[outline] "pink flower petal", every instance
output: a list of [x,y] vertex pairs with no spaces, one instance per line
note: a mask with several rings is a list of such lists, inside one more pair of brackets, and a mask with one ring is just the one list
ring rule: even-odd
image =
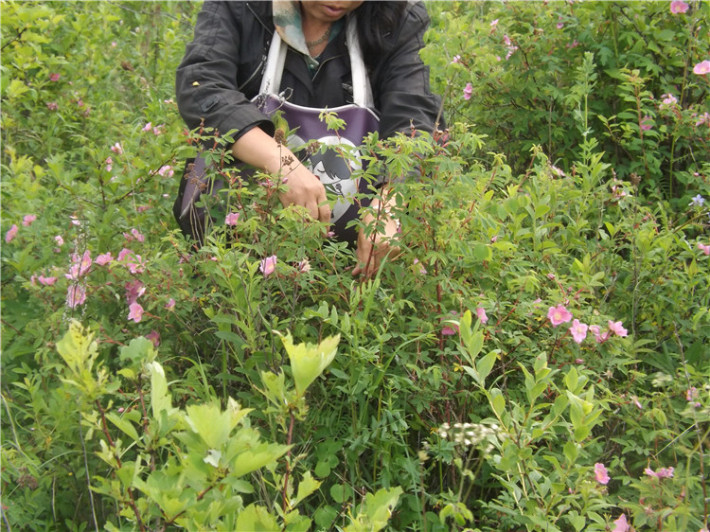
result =
[[709,73],[710,73],[710,60],[704,60],[694,66],[693,71],[696,75],[705,75]]
[[570,328],[570,332],[573,338],[576,343],[581,344],[587,335],[588,326],[586,324],[582,323],[577,319],[574,319]]
[[144,312],[143,308],[140,304],[133,302],[129,307],[129,314],[127,318],[128,320],[132,320],[138,323],[142,320],[142,316]]
[[605,485],[609,483],[610,478],[607,470],[603,463],[597,463],[594,465],[595,479],[598,483]]
[[32,214],[28,214],[23,217],[22,225],[25,226],[30,226],[37,218],[37,216]]
[[260,263],[259,269],[263,273],[264,277],[267,277],[273,273],[276,269],[277,259],[276,255],[272,255],[263,259]]
[[10,229],[6,232],[5,237],[5,243],[9,243],[14,239],[18,232],[18,226],[15,224],[13,224]]
[[630,530],[630,526],[627,521],[625,514],[621,514],[621,515],[618,519],[614,521],[615,528],[611,532],[627,532]]
[[572,314],[561,304],[556,307],[549,307],[547,316],[553,326],[555,327],[563,323],[568,322],[572,319]]

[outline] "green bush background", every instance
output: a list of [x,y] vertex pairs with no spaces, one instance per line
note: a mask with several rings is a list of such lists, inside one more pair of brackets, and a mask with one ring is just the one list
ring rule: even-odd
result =
[[[208,244],[194,253],[175,227],[170,210],[185,159],[195,152],[195,134],[185,131],[173,100],[174,72],[192,33],[198,2],[2,2],[2,236],[2,268],[2,516],[5,529],[53,529],[378,530],[621,530],[623,518],[637,530],[699,530],[708,526],[707,461],[710,398],[709,227],[708,75],[694,74],[694,65],[710,58],[707,2],[689,2],[686,13],[671,13],[670,2],[429,2],[432,24],[422,56],[431,67],[432,88],[443,96],[448,129],[442,136],[368,141],[369,174],[422,176],[395,186],[408,205],[399,208],[401,253],[372,280],[352,278],[353,252],[278,203],[273,185],[230,186],[220,201],[240,217],[235,227],[217,221]],[[619,321],[629,334],[573,341],[569,322],[553,327],[547,309],[561,305],[602,334]],[[276,272],[265,277],[259,264],[276,255]],[[611,480],[604,485],[595,477],[595,464],[603,464]],[[67,292],[87,295],[82,304],[67,305]],[[131,301],[144,309],[139,321],[129,319]],[[95,260],[108,252],[114,260],[102,265]]]

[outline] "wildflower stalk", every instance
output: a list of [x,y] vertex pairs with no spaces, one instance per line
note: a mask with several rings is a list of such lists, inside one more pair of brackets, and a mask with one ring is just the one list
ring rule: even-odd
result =
[[[703,503],[704,507],[703,524],[706,529],[708,526],[708,520],[709,514],[708,503],[709,501],[707,487],[707,479],[704,467],[704,455],[703,450],[704,442],[710,430],[703,435],[702,434],[695,410],[692,410],[693,418],[693,426],[697,435],[697,447],[699,455],[699,465],[700,479],[703,492]],[[688,371],[683,344],[678,334],[677,323],[674,322],[674,335],[678,344],[681,361],[688,388],[691,388],[690,375]],[[688,460],[691,460],[689,455]]]

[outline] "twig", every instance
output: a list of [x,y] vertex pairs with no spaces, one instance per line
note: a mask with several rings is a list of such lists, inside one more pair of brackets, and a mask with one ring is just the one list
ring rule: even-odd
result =
[[91,485],[89,473],[89,468],[83,432],[81,424],[81,413],[79,416],[79,430],[83,456],[85,468],[86,479],[90,502],[91,506],[92,516],[95,530],[98,532],[99,529],[96,515],[95,506]]
[[289,459],[291,454],[291,450],[290,448],[292,440],[295,417],[292,411],[290,413],[290,418],[287,441],[287,445],[289,446],[286,457],[286,471],[284,477],[284,482],[282,490],[282,508],[285,516],[287,510],[288,503],[287,496],[287,491],[289,479],[290,471],[290,464]]

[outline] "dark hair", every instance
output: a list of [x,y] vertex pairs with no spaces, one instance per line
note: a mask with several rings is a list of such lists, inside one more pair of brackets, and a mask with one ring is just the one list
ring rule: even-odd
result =
[[365,57],[371,57],[387,51],[393,44],[394,35],[401,21],[408,2],[404,0],[385,1],[367,0],[354,12],[357,22],[358,37]]

